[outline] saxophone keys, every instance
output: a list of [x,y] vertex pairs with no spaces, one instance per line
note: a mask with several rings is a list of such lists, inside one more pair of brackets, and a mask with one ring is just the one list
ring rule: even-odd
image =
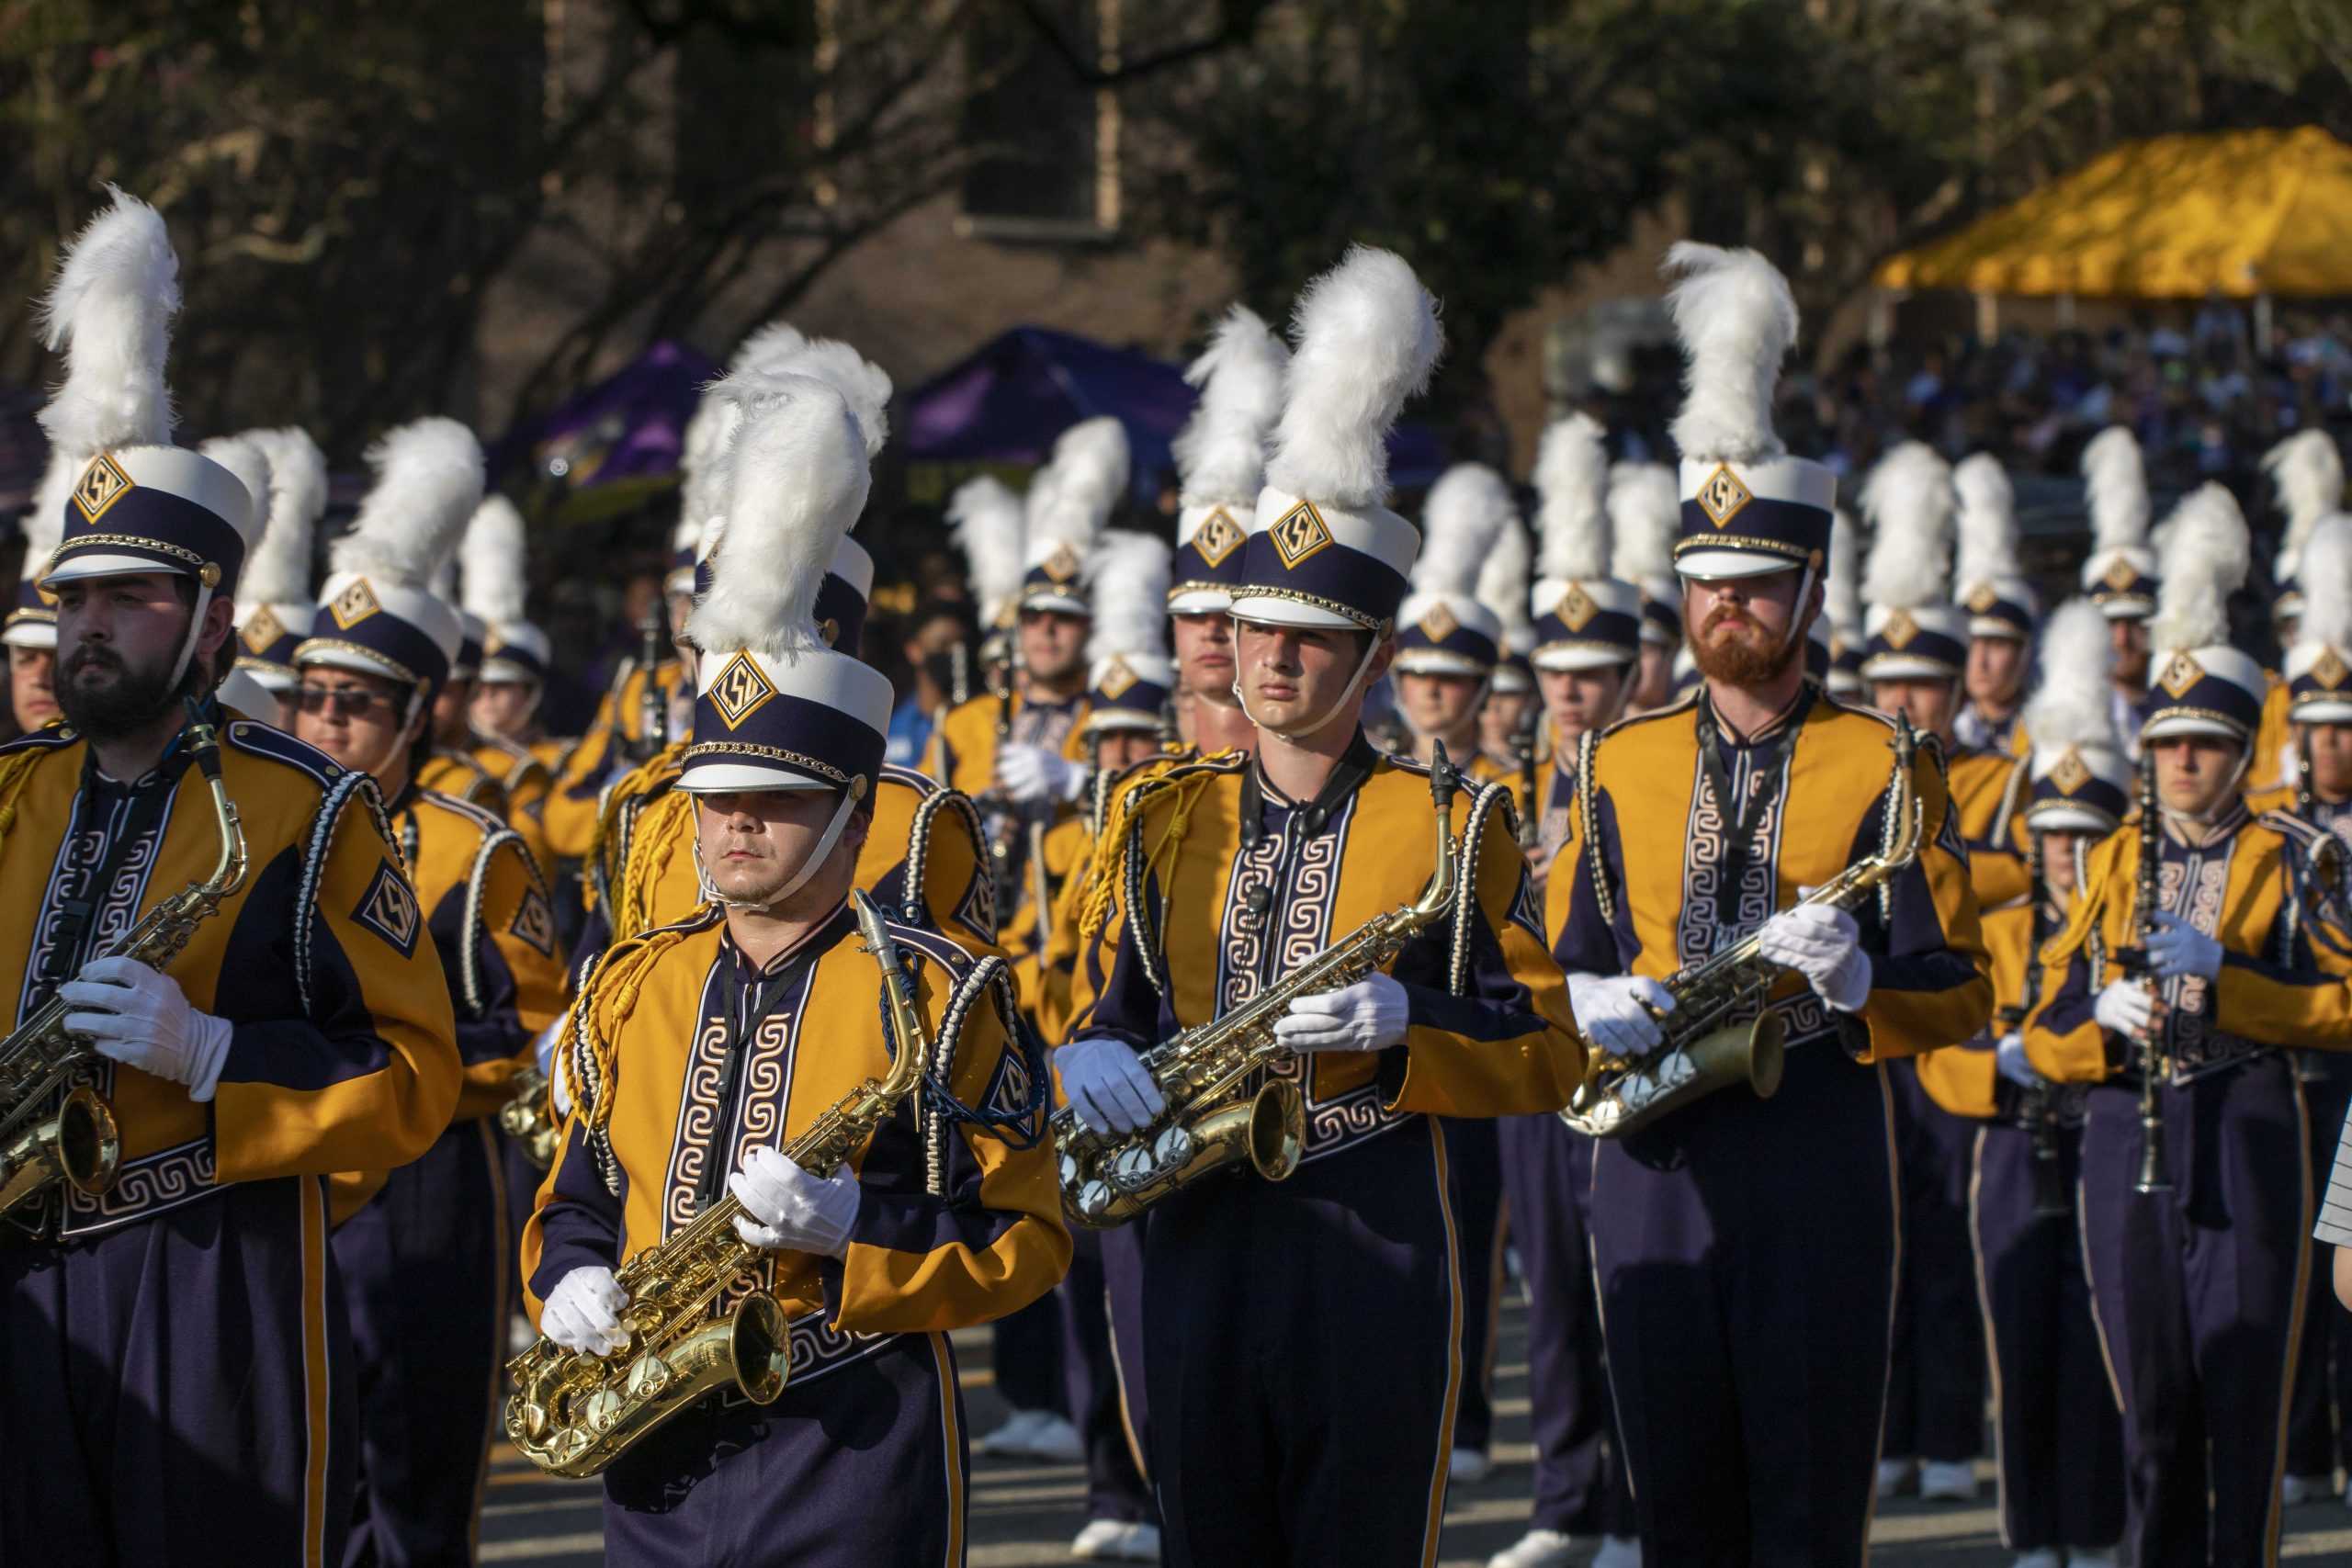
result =
[[[624,1394],[609,1387],[596,1389],[583,1404],[579,1419],[572,1427],[573,1433],[591,1433],[601,1435],[612,1429],[622,1417],[626,1407]],[[633,1395],[639,1392],[633,1385],[629,1393]],[[637,1369],[633,1368],[631,1375],[633,1384]]]
[[1170,1123],[1153,1140],[1148,1156],[1151,1168],[1158,1170],[1178,1169],[1193,1161],[1196,1152],[1196,1141],[1189,1129],[1182,1123]]
[[[622,1382],[629,1398],[650,1399],[659,1395],[673,1379],[673,1369],[659,1354],[649,1351],[632,1362]],[[598,1399],[610,1397],[609,1391],[599,1391]],[[592,1419],[595,1408],[592,1401]]]
[[1088,1179],[1078,1188],[1078,1204],[1080,1214],[1090,1220],[1101,1219],[1110,1211],[1114,1195],[1109,1184],[1100,1179]]

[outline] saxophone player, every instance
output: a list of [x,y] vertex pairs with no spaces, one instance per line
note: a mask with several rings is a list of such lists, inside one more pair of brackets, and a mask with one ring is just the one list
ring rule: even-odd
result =
[[2352,1016],[2335,937],[2322,933],[2293,837],[2250,816],[2239,793],[2265,686],[2256,661],[2229,646],[2225,604],[2249,565],[2245,525],[2228,491],[2210,483],[2182,501],[2165,545],[2159,610],[2150,628],[2155,680],[2143,704],[2138,740],[2153,769],[2153,801],[2092,853],[2064,931],[2044,949],[2041,999],[2022,1031],[2032,1066],[2055,1082],[2091,1084],[2081,1148],[2080,1221],[2102,1343],[2122,1405],[2127,1506],[2122,1558],[2143,1564],[2268,1561],[2277,1551],[2285,1427],[2311,1227],[2308,1134],[2301,1093],[2283,1048],[2352,1046]]
[[[1786,456],[1770,423],[1770,393],[1797,323],[1785,280],[1758,254],[1685,243],[1669,252],[1668,268],[1684,275],[1668,300],[1689,364],[1687,398],[1673,430],[1681,452],[1682,523],[1675,558],[1700,686],[1677,705],[1620,723],[1595,745],[1570,831],[1548,879],[1548,923],[1582,1029],[1598,1050],[1639,1058],[1663,1041],[1657,1013],[1674,1005],[1664,979],[1752,932],[1779,975],[1770,1000],[1789,1038],[1783,1084],[1769,1101],[1736,1087],[1598,1147],[1589,1201],[1607,1350],[1645,1561],[1671,1564],[1860,1563],[1867,1547],[1898,1241],[1884,1061],[1972,1036],[1992,1010],[1978,915],[1940,773],[1924,748],[1911,764],[1919,833],[1890,820],[1890,724],[1808,683],[1803,659],[1830,542],[1834,478],[1821,466]],[[1820,902],[1790,908],[1800,894],[1894,842],[1897,830],[1918,844],[1917,858],[1856,914]]]
[[[1154,1207],[1143,1230],[1148,1470],[1161,1506],[1165,1559],[1177,1566],[1272,1561],[1420,1564],[1433,1554],[1447,1483],[1461,1364],[1461,1257],[1439,1115],[1485,1116],[1558,1108],[1582,1066],[1556,970],[1541,950],[1523,863],[1497,796],[1454,803],[1449,831],[1470,833],[1458,913],[1382,975],[1290,1001],[1276,1032],[1295,1055],[1275,1071],[1306,1100],[1300,1166],[1279,1184],[1224,1174],[1177,1192]],[[1231,600],[1241,703],[1259,732],[1259,750],[1173,768],[1128,792],[1094,864],[1081,917],[1080,1011],[1056,1064],[1076,1118],[1094,1133],[1125,1134],[1151,1122],[1166,1106],[1137,1051],[1247,1003],[1293,966],[1422,895],[1431,865],[1404,846],[1428,841],[1430,786],[1415,767],[1378,755],[1360,730],[1363,688],[1385,670],[1417,536],[1385,504],[1385,437],[1404,400],[1426,381],[1439,349],[1433,303],[1399,257],[1361,246],[1306,294],[1277,441]]]
[[[393,1168],[420,1156],[447,1125],[460,1083],[449,998],[370,782],[272,728],[222,719],[210,694],[232,665],[233,595],[259,515],[244,488],[216,462],[171,445],[163,356],[177,269],[160,216],[121,195],[69,249],[50,302],[54,345],[69,347],[67,378],[42,417],[56,448],[81,456],[41,584],[56,598],[63,724],[0,750],[0,903],[14,1026],[55,995],[98,1055],[85,1079],[112,1105],[122,1160],[110,1190],[57,1190],[10,1215],[0,1256],[0,1399],[10,1440],[0,1447],[0,1560],[169,1564],[218,1560],[228,1541],[249,1559],[316,1564],[339,1560],[351,1508],[356,1412],[324,1177],[345,1168]],[[207,875],[241,830],[245,871],[162,971],[127,957],[96,957],[160,900]],[[219,727],[218,756],[194,757],[184,702]],[[216,813],[194,762],[216,763],[242,828]]]
[[868,465],[857,419],[835,388],[812,377],[733,377],[724,390],[741,404],[710,590],[687,626],[699,656],[695,725],[677,788],[692,797],[709,902],[684,920],[626,939],[606,953],[576,1005],[562,1051],[575,1110],[523,1245],[527,1305],[544,1335],[568,1350],[606,1355],[623,1348],[626,1297],[614,1271],[725,1195],[742,1204],[741,1237],[769,1255],[743,1287],[772,1292],[788,1320],[793,1365],[783,1392],[765,1406],[715,1391],[622,1453],[605,1473],[607,1562],[696,1563],[731,1553],[837,1564],[960,1561],[965,1515],[963,1414],[946,1331],[1013,1311],[1051,1289],[1069,1258],[1048,1147],[1035,1138],[1043,1073],[1010,1045],[1001,970],[933,931],[892,923],[888,931],[914,978],[937,1084],[888,1118],[842,1170],[802,1169],[780,1151],[862,1079],[884,1077],[893,1052],[919,1046],[887,1033],[876,1006],[876,959],[859,950],[848,898],[884,750],[891,690],[876,671],[829,648],[810,614],[824,565],[866,499]]

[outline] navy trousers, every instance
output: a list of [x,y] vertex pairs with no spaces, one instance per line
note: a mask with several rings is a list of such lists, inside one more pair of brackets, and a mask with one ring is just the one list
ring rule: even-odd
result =
[[1164,1561],[1172,1567],[1416,1568],[1431,1559],[1442,1517],[1461,1362],[1460,1244],[1450,1196],[1444,1134],[1434,1120],[1418,1116],[1394,1130],[1308,1164],[1277,1185],[1234,1171],[1180,1192],[1153,1209],[1144,1238],[1145,1377],[1149,1390],[1148,1469],[1162,1515]]
[[1903,1247],[1890,1366],[1883,1451],[1888,1456],[1943,1461],[1971,1461],[1982,1450],[1986,1354],[1974,1280],[1974,1258],[1969,1234],[1968,1189],[1976,1122],[1946,1112],[1920,1087],[1914,1062],[1900,1060],[1888,1065],[1901,1185]]
[[1155,1518],[1141,1470],[1140,1427],[1130,1416],[1117,1341],[1123,1317],[1134,1327],[1132,1305],[1124,1313],[1114,1302],[1113,1256],[1120,1257],[1118,1287],[1131,1297],[1140,1283],[1140,1235],[1133,1224],[1102,1232],[1072,1227],[1073,1258],[1062,1285],[1070,1414],[1085,1445],[1088,1518],[1135,1521]]
[[1872,1503],[1898,1251],[1895,1177],[1887,1093],[1880,1068],[1859,1066],[1826,1041],[1792,1049],[1780,1092],[1768,1102],[1735,1087],[1676,1111],[1647,1130],[1598,1145],[1589,1206],[1609,1362],[1645,1561],[1689,1568],[1834,1568],[1863,1562]]
[[1497,1122],[1490,1120],[1448,1120],[1443,1123],[1461,1241],[1464,1312],[1463,1361],[1464,1371],[1457,1410],[1453,1447],[1485,1452],[1491,1443],[1493,1358],[1503,1288],[1503,1182]]
[[[2323,1258],[2310,1269],[2302,1336],[2290,1402],[2287,1472],[2296,1476],[2330,1476],[2339,1463],[2352,1471],[2352,1326],[2334,1295],[2331,1273]],[[2303,1083],[2316,1189],[2324,1185],[2348,1111],[2352,1111],[2352,1054],[2317,1051],[2302,1054]]]
[[1048,1292],[1023,1308],[991,1323],[991,1361],[996,1389],[1012,1409],[1061,1412],[1069,1407],[1063,1363],[1065,1345],[1061,1299],[1057,1292]]
[[1519,1256],[1527,1314],[1531,1422],[1535,1450],[1531,1527],[1577,1534],[1632,1535],[1634,1529],[1604,1357],[1587,1222],[1596,1141],[1568,1128],[1555,1114],[1509,1117],[1498,1122],[1510,1235]]
[[2299,1338],[2312,1225],[2304,1107],[2285,1059],[2272,1053],[2162,1094],[2169,1193],[2136,1193],[2142,1144],[2137,1092],[2119,1087],[2093,1089],[2082,1150],[2082,1218],[2098,1325],[2122,1402],[2127,1503],[2124,1559],[2147,1568],[2267,1563],[2277,1546],[2287,1395]]
[[967,1468],[963,1408],[946,1334],[900,1335],[875,1353],[787,1385],[774,1404],[759,1408],[737,1395],[712,1394],[663,1427],[605,1473],[605,1561],[615,1568],[954,1568],[964,1561]]
[[340,1560],[351,1506],[356,1404],[342,1290],[326,1237],[324,1187],[314,1178],[231,1185],[211,1198],[63,1247],[0,1243],[0,1564],[194,1567],[254,1563],[331,1564]]
[[[2002,1540],[2012,1550],[2111,1548],[2121,1537],[2124,1507],[2120,1414],[2099,1348],[2075,1215],[2037,1215],[2034,1209],[2032,1134],[2011,1122],[1983,1123],[1974,1146],[1972,1218],[1986,1336],[1991,1347]],[[2064,1127],[2056,1133],[2061,1174],[2071,1194],[2080,1170],[2081,1131]]]

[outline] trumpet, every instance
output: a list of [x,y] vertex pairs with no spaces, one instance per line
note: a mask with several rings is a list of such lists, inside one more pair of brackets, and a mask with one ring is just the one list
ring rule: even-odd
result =
[[[1577,1131],[1597,1138],[1622,1138],[1650,1125],[1675,1110],[1742,1081],[1761,1100],[1777,1093],[1784,1066],[1785,1029],[1779,1014],[1767,1006],[1767,994],[1782,967],[1761,955],[1759,931],[1664,982],[1676,1005],[1657,1014],[1665,1039],[1640,1058],[1596,1054],[1561,1120]],[[1898,718],[1887,805],[1892,831],[1877,853],[1845,869],[1792,907],[1826,905],[1851,910],[1858,908],[1917,858],[1924,812],[1912,785],[1915,743],[1907,722]]]
[[[747,1212],[731,1194],[713,1203],[669,1237],[629,1260],[616,1275],[629,1300],[620,1314],[629,1343],[611,1359],[568,1350],[543,1337],[506,1367],[517,1388],[506,1402],[502,1419],[508,1438],[533,1464],[552,1474],[582,1479],[599,1473],[632,1447],[713,1390],[731,1386],[758,1405],[772,1404],[782,1392],[790,1371],[789,1336],[782,1307],[770,1292],[755,1288],[724,1314],[712,1315],[712,1305],[756,1264],[762,1254],[738,1234],[733,1222]],[[883,1001],[897,1050],[882,1079],[868,1079],[829,1109],[785,1149],[786,1156],[806,1169],[830,1171],[846,1160],[922,1082],[933,1055],[906,972],[877,908],[862,890],[851,896],[864,944],[881,970]]]

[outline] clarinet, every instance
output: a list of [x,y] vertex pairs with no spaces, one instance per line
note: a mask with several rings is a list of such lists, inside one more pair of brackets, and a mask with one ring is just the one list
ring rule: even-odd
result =
[[657,680],[660,653],[660,639],[665,610],[659,597],[640,623],[640,662],[644,676],[639,695],[639,731],[636,760],[641,761],[656,755],[669,745],[667,699]]
[[[2135,879],[2133,921],[2135,951],[2119,956],[2128,973],[2139,973],[2154,993],[2156,983],[2150,972],[2148,943],[2155,930],[2154,918],[2158,908],[2161,852],[2161,810],[2156,784],[2154,747],[2146,747],[2139,761],[2140,846]],[[2158,1037],[2161,1024],[2154,1019],[2136,1042],[2141,1083],[2139,1111],[2143,1152],[2134,1191],[2144,1195],[2170,1192],[2171,1185],[2165,1172],[2164,1120],[2157,1083],[2164,1063]]]
[[1540,840],[1542,809],[1537,779],[1535,722],[1530,722],[1517,728],[1513,733],[1512,743],[1520,778],[1520,791],[1522,806],[1519,829],[1519,839],[1522,849],[1534,847]]
[[[2044,1080],[2021,1090],[2018,1111],[2030,1136],[2032,1211],[2036,1217],[2057,1217],[2071,1213],[2072,1207],[2063,1172],[2052,1087]],[[2038,958],[2043,936],[2042,913],[2047,895],[2041,868],[2039,837],[2035,838],[2030,856],[2030,930],[2023,992],[2019,1004],[1997,1010],[1996,1015],[2003,1035],[2018,1029],[2038,1002],[2041,973]]]

